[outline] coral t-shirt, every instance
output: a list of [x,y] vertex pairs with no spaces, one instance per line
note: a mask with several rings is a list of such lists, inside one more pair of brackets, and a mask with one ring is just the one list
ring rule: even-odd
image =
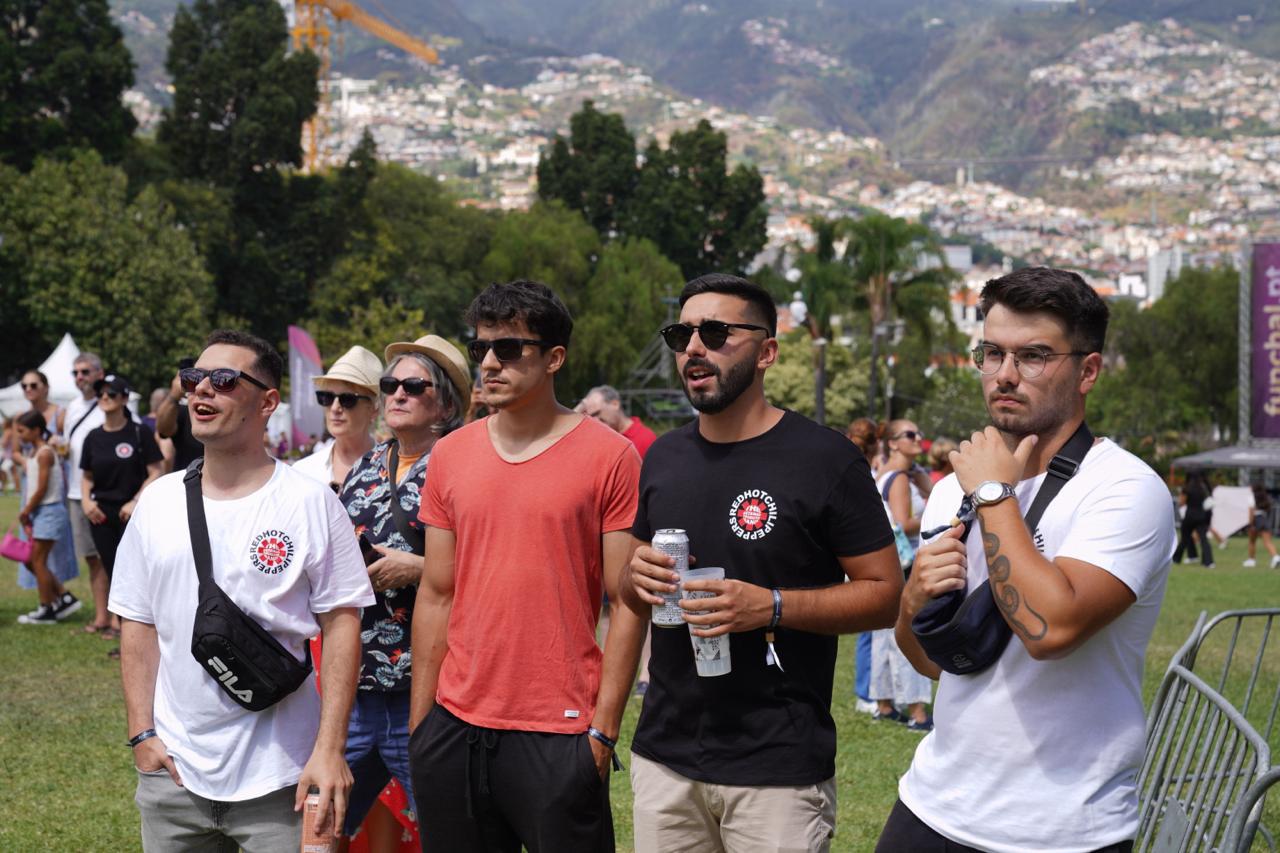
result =
[[629,530],[636,514],[640,459],[629,440],[588,417],[536,457],[516,464],[502,460],[491,443],[485,418],[443,437],[433,448],[419,515],[427,525],[453,531],[456,537],[454,597],[448,627],[448,649],[439,675],[437,702],[464,721],[487,728],[573,734],[585,731],[593,715],[600,681],[602,654],[594,639],[603,588],[601,537],[603,533]]

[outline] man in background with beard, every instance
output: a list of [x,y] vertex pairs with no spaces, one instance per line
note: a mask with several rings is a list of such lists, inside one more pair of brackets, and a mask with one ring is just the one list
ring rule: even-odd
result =
[[[763,377],[777,357],[776,308],[763,288],[735,276],[712,274],[690,281],[682,291],[680,321],[661,331],[676,360],[688,399],[700,413],[696,421],[659,437],[644,459],[634,537],[647,544],[660,528],[684,528],[697,566],[725,568],[725,581],[686,581],[686,590],[714,593],[713,597],[681,602],[690,631],[701,637],[731,634],[730,673],[708,678],[697,675],[689,630],[653,627],[649,686],[631,748],[636,853],[681,850],[828,850],[834,829],[836,732],[830,709],[838,635],[891,625],[903,581],[890,528],[863,454],[842,435],[766,402]],[[627,605],[646,619],[679,579],[672,559],[645,545],[637,550],[622,588]]]

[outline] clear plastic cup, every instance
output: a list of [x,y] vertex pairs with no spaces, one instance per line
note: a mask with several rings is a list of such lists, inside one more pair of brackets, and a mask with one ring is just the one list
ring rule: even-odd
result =
[[[717,676],[727,674],[731,671],[730,646],[730,635],[726,634],[713,637],[700,637],[692,634],[693,625],[690,625],[691,637],[698,676]],[[726,571],[721,567],[705,567],[686,571],[681,573],[680,593],[682,598],[691,599],[715,597],[715,593],[708,591],[690,591],[685,586],[686,582],[696,580],[724,580]]]

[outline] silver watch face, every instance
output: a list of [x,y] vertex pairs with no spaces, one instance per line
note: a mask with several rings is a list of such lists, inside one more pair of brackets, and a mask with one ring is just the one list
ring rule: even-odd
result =
[[977,499],[983,502],[999,501],[1004,495],[1004,489],[1003,484],[992,481],[988,481],[979,485],[977,492]]

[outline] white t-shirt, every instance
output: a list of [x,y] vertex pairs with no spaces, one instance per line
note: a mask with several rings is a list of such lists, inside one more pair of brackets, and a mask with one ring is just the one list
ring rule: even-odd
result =
[[296,461],[292,466],[294,470],[302,473],[328,486],[332,481],[333,476],[332,463],[332,443],[329,443],[305,457]]
[[[154,700],[155,729],[175,761],[185,786],[198,795],[219,801],[241,801],[261,796],[297,782],[313,748],[318,730],[320,702],[313,677],[279,703],[262,712],[246,711],[228,697],[192,656],[190,648],[199,588],[187,525],[184,471],[158,478],[142,495],[118,550],[109,602],[110,610],[124,618],[155,625],[159,638],[160,662]],[[302,660],[306,641],[320,632],[314,614],[373,604],[374,596],[347,512],[329,488],[277,462],[271,479],[253,494],[234,500],[203,499],[211,542],[214,580],[237,605]]]
[[[1175,541],[1174,520],[1167,489],[1152,469],[1107,439],[1093,446],[1079,470],[1049,505],[1038,527],[1037,546],[1046,557],[1079,559],[1111,573],[1133,591],[1137,600],[1124,613],[1064,659],[1036,662],[1015,634],[997,663],[975,676],[941,675],[934,708],[935,730],[922,741],[898,790],[904,805],[936,831],[958,843],[997,853],[1033,851],[1084,853],[1135,837],[1138,817],[1136,783],[1145,738],[1141,681],[1144,657],[1162,602]],[[953,473],[935,486],[923,516],[923,530],[945,524],[960,504],[962,491]],[[976,522],[967,539],[968,585],[973,590],[988,577],[980,524]],[[1018,502],[1024,516],[1045,474],[1017,485]]]
[[81,499],[81,473],[80,464],[84,440],[91,431],[104,423],[105,416],[98,405],[96,399],[75,398],[68,404],[65,422],[66,437],[69,443],[67,497],[77,501]]

